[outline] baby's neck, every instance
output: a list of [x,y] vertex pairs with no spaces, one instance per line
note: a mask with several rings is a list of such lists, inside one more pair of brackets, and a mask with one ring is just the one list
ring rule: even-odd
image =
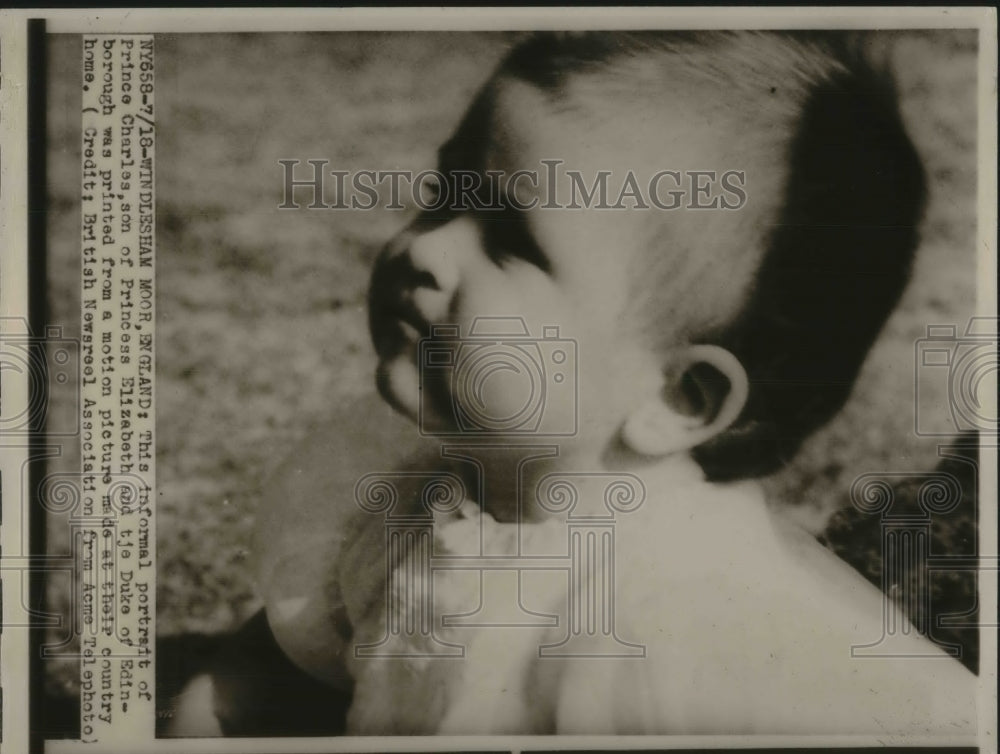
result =
[[[576,515],[606,514],[606,492],[618,481],[617,490],[627,495],[631,487],[641,504],[632,512],[624,512],[616,518],[670,527],[674,531],[702,530],[709,521],[722,528],[749,529],[770,528],[763,492],[755,479],[720,484],[708,481],[699,465],[687,454],[676,454],[663,458],[653,459],[619,456],[609,463],[607,456],[591,464],[548,464],[537,467],[522,477],[523,491],[525,500],[536,500],[537,504],[523,511],[522,522],[543,521],[550,517],[544,498],[547,480],[565,481],[578,498]],[[487,506],[488,511],[500,520],[512,520],[506,516],[499,516]]]
[[695,521],[709,516],[725,522],[725,528],[739,528],[744,525],[766,524],[767,508],[762,490],[758,482],[752,479],[729,482],[714,482],[707,480],[701,467],[687,454],[676,454],[652,463],[631,466],[627,471],[641,480],[646,489],[647,499],[645,506],[656,506],[656,518],[672,527],[682,529]]

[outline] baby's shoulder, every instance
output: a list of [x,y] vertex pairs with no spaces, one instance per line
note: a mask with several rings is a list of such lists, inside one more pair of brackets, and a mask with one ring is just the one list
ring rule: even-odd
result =
[[[625,532],[616,569],[616,623],[622,637],[646,646],[646,658],[630,668],[620,662],[608,679],[621,672],[621,684],[612,683],[618,706],[631,717],[648,708],[658,712],[649,721],[633,720],[636,729],[649,732],[695,732],[729,726],[735,731],[812,732],[902,733],[971,731],[975,724],[975,677],[914,629],[879,590],[801,529],[764,505],[763,498],[748,485],[701,491],[685,516]],[[568,669],[565,690],[568,695],[582,680],[569,677],[587,670],[584,666]],[[565,712],[584,729],[588,719]],[[629,699],[637,688],[643,688],[643,698]],[[648,696],[660,700],[650,706]]]

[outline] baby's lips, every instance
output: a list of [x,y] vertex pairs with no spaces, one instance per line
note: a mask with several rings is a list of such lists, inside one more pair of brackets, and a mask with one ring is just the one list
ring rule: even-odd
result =
[[377,309],[373,307],[370,312],[370,328],[373,344],[381,359],[388,360],[403,354],[415,352],[417,342],[427,334],[427,324],[414,309],[410,300],[394,300],[391,305],[382,305]]
[[380,362],[376,372],[376,381],[377,387],[382,397],[396,409],[413,420],[417,419],[419,408],[419,374],[416,366],[412,360],[404,355],[400,355]]

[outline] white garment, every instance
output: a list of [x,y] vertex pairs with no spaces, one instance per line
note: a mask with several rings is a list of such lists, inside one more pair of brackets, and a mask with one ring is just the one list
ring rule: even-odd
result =
[[[484,552],[550,556],[559,567],[526,569],[519,580],[500,570],[479,571],[474,557],[466,570],[437,570],[427,579],[415,545],[395,561],[397,591],[387,594],[386,521],[362,512],[345,518],[323,594],[300,595],[300,632],[283,632],[278,641],[301,666],[321,677],[338,676],[319,667],[334,662],[347,667],[356,684],[347,730],[356,734],[519,734],[586,733],[622,734],[971,733],[975,726],[974,676],[914,632],[902,641],[916,657],[888,660],[851,658],[851,647],[879,639],[885,602],[880,592],[809,537],[786,529],[767,509],[755,483],[714,485],[666,466],[643,474],[649,498],[640,510],[617,517],[614,526],[614,634],[623,644],[622,656],[608,657],[607,631],[582,632],[573,657],[540,656],[539,647],[556,645],[567,636],[572,593],[578,602],[608,575],[603,566],[584,573],[574,592],[569,588],[567,519],[521,526],[497,522],[470,503],[457,513],[437,517],[433,525],[433,557],[478,555],[481,531]],[[392,651],[408,655],[462,646],[463,656],[356,657],[358,647],[378,644],[385,636],[391,598],[401,599],[400,620],[418,620],[425,589],[433,587],[433,633],[405,632]],[[510,625],[510,596],[518,587],[521,611],[536,625]],[[445,624],[443,617],[475,612],[480,623],[509,623],[474,627]],[[354,631],[344,642],[330,627],[346,617]],[[398,587],[410,577],[409,592]],[[305,562],[300,551],[290,562]]]

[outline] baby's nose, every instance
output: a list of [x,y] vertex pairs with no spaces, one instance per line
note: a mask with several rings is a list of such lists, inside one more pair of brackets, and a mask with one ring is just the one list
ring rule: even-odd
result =
[[411,241],[407,252],[412,266],[416,273],[415,286],[411,293],[413,303],[427,323],[445,322],[450,312],[451,303],[460,285],[462,269],[477,239],[476,231],[471,221],[459,217],[432,230],[415,235]]

